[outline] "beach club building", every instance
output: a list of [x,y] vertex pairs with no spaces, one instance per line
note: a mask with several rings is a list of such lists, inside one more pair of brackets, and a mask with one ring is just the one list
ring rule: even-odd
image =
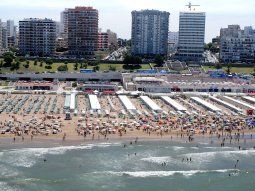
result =
[[116,93],[118,90],[118,84],[116,83],[87,83],[80,85],[77,89],[77,90],[85,92],[91,93],[95,91],[101,92],[105,93],[110,94]]
[[20,81],[15,83],[15,90],[41,90],[56,91],[58,89],[58,85],[57,83],[49,82],[41,82],[43,81],[37,82],[30,82]]

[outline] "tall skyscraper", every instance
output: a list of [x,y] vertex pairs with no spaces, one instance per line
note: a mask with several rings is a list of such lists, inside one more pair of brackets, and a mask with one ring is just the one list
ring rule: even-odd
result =
[[10,36],[16,36],[15,31],[14,21],[12,20],[7,20],[6,24],[7,22],[6,26],[7,25],[6,29],[7,27],[7,34],[8,38]]
[[7,30],[6,25],[2,23],[2,29],[1,33],[2,31],[2,36],[1,41],[2,39],[2,45],[3,49],[7,49],[8,47],[8,41]]
[[68,21],[67,19],[68,25],[68,47],[69,53],[70,55],[82,58],[87,57],[91,57],[94,55],[94,51],[96,51],[98,46],[98,10],[95,9],[91,7],[76,7],[73,9],[67,9],[67,15]]
[[170,13],[166,12],[163,12],[155,10],[143,10],[141,11],[133,11],[132,14],[132,54],[137,55],[155,55],[159,54],[162,55],[166,55],[167,53],[168,30],[169,26],[169,19]]
[[205,32],[205,26],[206,14],[203,12],[198,12],[191,10],[190,11],[184,12],[180,12],[179,21],[179,35],[178,48],[177,57],[179,60],[186,61],[198,61],[202,59],[204,50]]
[[109,47],[110,51],[116,50],[118,47],[118,45],[117,34],[112,31],[109,29],[107,31],[109,43]]
[[0,18],[0,55],[1,55],[3,47],[2,42],[2,22]]
[[17,31],[16,31],[17,29],[15,25],[14,26],[14,21],[12,20],[7,20],[6,24],[6,28],[7,42],[7,47],[5,48],[10,48],[15,46],[16,45]]
[[68,31],[68,9],[65,9],[62,13],[61,11],[60,18],[60,32],[62,36],[62,37],[66,37],[67,39]]
[[19,44],[20,52],[24,55],[28,54],[31,56],[51,56],[53,55],[55,51],[56,31],[56,23],[50,19],[45,19],[29,18],[31,19],[26,19],[22,21],[19,21]]

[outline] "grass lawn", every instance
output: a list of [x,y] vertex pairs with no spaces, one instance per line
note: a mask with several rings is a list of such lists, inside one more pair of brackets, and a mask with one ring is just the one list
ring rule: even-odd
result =
[[[254,72],[254,67],[231,67],[230,69],[232,73],[244,73],[249,74]],[[203,67],[206,71],[211,70],[217,69],[213,66],[203,66]],[[223,67],[222,69],[226,71],[227,69],[227,67]]]
[[[66,65],[63,63],[54,63],[51,65],[52,69],[46,69],[45,66],[48,66],[44,63],[43,62],[42,66],[40,66],[41,62],[38,61],[36,66],[35,64],[34,66],[34,61],[29,61],[29,68],[25,68],[24,66],[26,63],[27,62],[22,62],[20,65],[20,66],[19,70],[12,71],[8,68],[1,68],[1,73],[18,73],[16,72],[23,73],[31,72],[36,73],[42,73],[46,71],[47,72],[56,72],[58,67],[62,65]],[[111,66],[116,68],[116,71],[122,71],[123,69],[123,64],[112,64],[100,63],[99,65],[100,69],[98,70],[103,71],[109,71],[110,67]],[[78,64],[78,69],[76,70],[74,70],[74,63],[68,63],[67,66],[68,68],[68,72],[79,72],[80,70],[80,64]],[[141,67],[141,69],[150,69],[150,65],[148,64],[142,64]],[[93,66],[88,66],[87,70],[88,69],[93,69]]]

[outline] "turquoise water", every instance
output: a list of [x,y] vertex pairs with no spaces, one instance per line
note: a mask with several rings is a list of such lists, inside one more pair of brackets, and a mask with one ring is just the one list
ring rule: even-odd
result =
[[[246,143],[247,150],[238,150],[237,145],[233,146],[228,145],[223,148],[213,145],[205,143],[188,144],[184,143],[158,142],[151,142],[146,141],[131,145],[127,143],[127,148],[123,148],[123,143],[119,142],[109,143],[98,143],[75,146],[71,146],[47,148],[21,148],[17,149],[9,148],[0,148],[0,191],[82,191],[86,190],[91,191],[149,191],[162,190],[185,191],[224,191],[255,190],[255,151],[252,144]],[[186,161],[190,156],[192,161]],[[234,168],[237,162],[237,169]]]

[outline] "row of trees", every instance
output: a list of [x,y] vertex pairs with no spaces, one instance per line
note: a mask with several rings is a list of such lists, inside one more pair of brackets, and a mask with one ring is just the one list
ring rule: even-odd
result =
[[[126,55],[125,55],[124,59],[123,63],[124,61],[124,67],[128,69],[134,69],[141,68],[142,60],[142,58],[138,56],[135,56],[128,54]],[[156,67],[162,67],[164,63],[165,58],[164,57],[160,55],[156,55],[154,58],[154,62],[156,65]]]
[[[12,70],[18,70],[20,67],[21,62],[24,62],[23,67],[28,69],[31,63],[22,57],[16,57],[13,52],[7,52],[3,54],[3,60],[0,61],[0,68],[5,67],[5,68],[9,68]],[[74,70],[78,70],[78,68],[82,68],[87,69],[89,65],[90,66],[93,66],[93,70],[96,71],[100,70],[99,63],[100,62],[94,61],[80,62],[76,61],[73,66],[74,68]],[[52,64],[54,63],[52,59],[48,59],[44,60],[41,60],[39,66],[39,67],[43,67],[44,62],[46,64],[44,67],[44,68],[49,70],[52,69]],[[65,65],[61,65],[56,69],[59,71],[68,71],[68,66],[67,66],[69,62],[65,61],[64,64]],[[38,60],[34,60],[34,66],[37,66],[39,61]],[[114,68],[110,68],[113,70],[114,70]]]

